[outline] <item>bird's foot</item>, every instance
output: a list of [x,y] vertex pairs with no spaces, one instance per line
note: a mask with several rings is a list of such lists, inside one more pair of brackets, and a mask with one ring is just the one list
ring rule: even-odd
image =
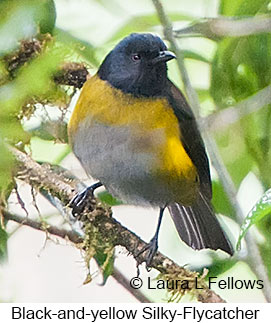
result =
[[75,216],[81,214],[87,206],[91,199],[94,195],[94,190],[103,185],[99,182],[88,187],[81,192],[75,195],[75,196],[71,201],[68,206],[72,208],[72,214]]
[[158,244],[157,237],[153,237],[149,243],[138,252],[135,256],[136,259],[141,255],[146,252],[146,256],[144,258],[144,262],[145,260],[147,270],[150,271],[151,269],[151,265],[154,257],[156,253],[158,248]]

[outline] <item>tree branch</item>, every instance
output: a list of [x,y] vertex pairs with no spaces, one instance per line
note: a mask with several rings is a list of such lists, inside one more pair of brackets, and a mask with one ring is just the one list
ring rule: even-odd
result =
[[[236,212],[237,222],[241,225],[244,219],[244,216],[236,197],[236,190],[229,174],[220,156],[216,143],[208,132],[203,133],[205,143],[213,165],[217,172],[227,195],[233,207]],[[181,55],[174,37],[171,23],[168,18],[160,1],[158,0],[152,0],[155,7],[161,23],[164,29],[164,34],[170,43],[173,49],[176,49],[178,64],[183,81],[186,88],[187,95],[193,111],[196,111],[196,116],[198,116],[200,105],[196,92],[191,85],[183,60],[183,56]],[[246,239],[249,256],[249,262],[259,279],[262,279],[265,287],[263,291],[268,302],[271,302],[271,285],[258,248],[249,231],[244,239]]]
[[234,106],[221,110],[207,117],[199,119],[200,124],[202,129],[207,131],[220,131],[227,128],[232,124],[238,121],[245,116],[252,113],[257,111],[263,107],[271,103],[271,84],[246,99],[242,100]]
[[[18,162],[18,171],[16,177],[24,181],[39,190],[44,190],[56,197],[67,207],[70,200],[74,197],[76,189],[76,183],[67,178],[62,174],[57,174],[53,172],[49,165],[41,165],[37,163],[29,156],[15,148],[11,147],[11,151]],[[125,247],[129,253],[133,255],[140,263],[144,261],[144,254],[137,257],[138,251],[147,245],[145,242],[132,232],[120,224],[118,221],[111,217],[111,210],[105,207],[95,198],[90,200],[89,211],[85,212],[81,218],[81,220],[85,225],[94,227],[103,240],[109,242],[114,246],[120,245]],[[214,292],[209,289],[203,279],[196,272],[192,272],[185,268],[179,266],[170,259],[158,252],[153,260],[152,268],[158,270],[163,278],[169,276],[181,279],[187,279],[191,280],[191,285],[189,290],[182,290],[174,291],[177,293],[193,292],[199,301],[204,302],[225,302],[222,298]],[[203,289],[195,291],[195,286],[193,283],[194,277],[199,277],[200,284]],[[74,238],[70,231],[65,231],[65,233],[61,233],[61,236]],[[57,232],[55,227],[51,227],[51,232]],[[30,220],[25,220],[24,224],[29,223]],[[40,227],[34,224],[38,230]],[[88,239],[92,239],[91,235]]]
[[164,10],[162,5],[159,0],[152,0],[157,12],[158,16],[163,27],[165,37],[169,42],[173,51],[174,51],[177,57],[177,64],[180,74],[182,78],[187,96],[190,102],[193,102],[192,107],[194,113],[197,118],[199,113],[200,107],[197,94],[193,89],[186,69],[184,63],[184,59],[183,54],[179,48],[175,38],[173,34],[172,25]]
[[86,66],[81,63],[68,62],[64,63],[61,69],[54,75],[54,79],[55,83],[62,85],[74,86],[76,88],[81,88],[87,79],[88,73]]
[[[84,240],[76,231],[70,230],[61,229],[55,226],[49,225],[44,223],[29,219],[29,218],[16,215],[10,213],[6,211],[3,211],[3,215],[6,220],[10,220],[20,224],[28,226],[34,229],[46,232],[58,237],[63,238],[61,239],[67,240],[67,239],[75,244],[82,244]],[[149,303],[150,301],[140,290],[136,289],[132,289],[128,280],[120,271],[115,268],[112,274],[113,278],[133,295],[139,302],[144,303]]]
[[213,18],[203,19],[197,22],[196,22],[185,28],[179,29],[174,31],[174,35],[177,37],[194,37],[203,36],[213,40],[217,40],[223,37],[237,37],[253,35],[263,33],[271,33],[271,18],[268,16],[262,15],[264,16],[250,17],[246,18],[226,17]]
[[23,217],[18,215],[12,214],[11,213],[4,210],[3,215],[6,220],[10,220],[16,222],[20,224],[25,225],[37,230],[41,231],[45,231],[51,234],[59,237],[66,240],[67,239],[72,242],[76,244],[82,243],[83,242],[83,238],[76,232],[71,230],[67,230],[62,228],[61,229],[55,226],[33,220],[27,217]]
[[142,303],[150,303],[150,300],[139,290],[141,289],[134,289],[132,288],[129,280],[116,268],[114,268],[114,270],[112,274],[112,277],[116,280],[127,290],[139,301]]

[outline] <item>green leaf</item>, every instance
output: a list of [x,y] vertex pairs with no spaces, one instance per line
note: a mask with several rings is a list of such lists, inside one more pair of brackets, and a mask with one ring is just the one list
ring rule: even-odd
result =
[[[260,245],[259,247],[260,249],[262,258],[264,262],[267,273],[270,278],[271,274],[271,256],[270,258],[271,252],[271,244],[270,229],[267,231],[269,231],[268,234],[265,235],[265,243]],[[260,222],[264,224],[265,224],[267,228],[270,228],[270,222],[264,220],[267,218],[265,218]]]
[[[45,140],[42,139],[38,137],[32,137],[31,140],[31,144],[30,149],[32,156],[33,159],[40,162],[47,162],[53,164],[58,164],[70,151],[70,147],[66,144],[60,144],[53,141]],[[49,150],[50,154],[47,154]]]
[[113,252],[105,253],[99,250],[96,250],[95,259],[100,267],[101,267],[103,274],[103,281],[102,285],[104,285],[106,282],[109,276],[113,273],[114,265],[114,258],[115,260],[114,253],[114,249],[111,251]]
[[225,131],[216,135],[216,140],[220,149],[221,155],[235,185],[238,187],[244,178],[251,170],[255,164],[251,156],[246,149],[246,143],[243,137],[242,138],[242,133],[238,126],[236,125],[230,127]]
[[37,18],[40,29],[40,32],[43,34],[48,33],[52,33],[55,26],[56,18],[56,9],[55,5],[54,0],[41,0],[43,1],[39,1],[39,14]]
[[[9,186],[12,180],[12,169],[14,164],[14,160],[11,154],[6,147],[1,141],[1,136],[0,137],[0,192],[5,192]],[[0,134],[1,135],[1,131]]]
[[99,65],[99,62],[96,57],[96,49],[93,45],[88,42],[82,40],[59,28],[55,28],[55,30],[54,34],[56,38],[57,41],[69,46],[71,48],[80,55],[85,58],[85,59],[96,67],[100,66]]
[[241,227],[236,249],[240,249],[241,244],[241,240],[242,240],[249,229],[252,225],[258,222],[266,216],[271,214],[271,189],[269,189],[269,190],[265,192],[261,199],[259,200],[246,217]]
[[267,8],[267,6],[270,1],[268,0],[233,0],[221,0],[220,5],[219,12],[221,15],[232,16],[236,16],[255,15],[260,9],[264,8]]
[[[220,3],[219,12],[221,15],[230,16],[234,16],[235,13],[238,9],[240,5],[243,1],[244,0],[233,0],[235,1],[229,0],[221,0]],[[253,0],[254,2],[256,1],[254,0]]]
[[213,261],[213,263],[209,266],[207,266],[208,272],[207,277],[216,277],[224,273],[230,269],[236,264],[238,260],[233,258],[225,259],[214,258]]
[[212,261],[209,265],[204,264],[202,265],[190,266],[190,269],[197,272],[202,272],[205,268],[208,269],[208,274],[207,272],[206,278],[211,277],[213,277],[221,275],[233,267],[238,261],[238,259],[232,257],[228,258],[222,257],[224,258],[219,257],[216,253],[211,253]]
[[[246,98],[254,93],[258,90],[270,84],[271,80],[271,64],[270,57],[271,39],[269,34],[259,34],[246,37],[232,38],[226,38],[218,44],[218,49],[212,67],[212,79],[210,92],[217,104],[222,107],[225,107]],[[220,14],[234,16],[253,16],[260,13],[265,14],[269,14],[268,5],[269,1],[263,0],[238,0],[234,1],[230,0],[223,0],[221,3]]]
[[114,206],[124,204],[121,201],[115,198],[109,193],[107,191],[103,191],[103,192],[98,193],[98,198],[104,203],[110,206]]
[[235,213],[234,209],[233,209],[228,197],[224,190],[224,189],[220,181],[214,181],[212,182],[213,194],[212,203],[214,207],[216,213],[220,213],[232,217]]
[[210,99],[210,94],[209,89],[206,89],[196,88],[196,90],[198,97],[200,101],[201,102],[206,101],[204,100]]
[[7,244],[8,236],[7,232],[3,229],[1,225],[0,226],[0,263],[6,260],[7,254]]
[[[258,1],[252,0],[242,0],[238,8],[235,13],[235,15],[240,16],[251,15],[255,15],[263,11],[267,11],[268,8],[267,7],[270,1],[268,0],[256,0]],[[233,1],[229,0],[227,1],[231,1],[231,2]]]

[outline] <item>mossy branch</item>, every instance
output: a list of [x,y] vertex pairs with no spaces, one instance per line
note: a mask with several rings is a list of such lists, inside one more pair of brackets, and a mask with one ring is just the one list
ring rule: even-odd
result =
[[[38,56],[45,49],[49,42],[54,39],[48,34],[40,39],[33,39],[25,40],[21,41],[20,45],[18,49],[12,53],[7,55],[3,59],[3,61],[9,74],[9,78],[15,78],[17,73],[19,69],[30,61]],[[53,81],[58,85],[65,85],[72,86],[79,89],[82,87],[86,80],[88,75],[88,72],[85,64],[81,63],[71,62],[64,62],[62,65],[53,77]]]
[[[93,233],[93,229],[97,233],[104,242],[110,245],[115,246],[119,245],[125,247],[129,253],[135,257],[142,248],[147,244],[135,234],[121,224],[111,216],[111,209],[102,205],[97,198],[91,198],[88,208],[83,214],[80,219],[85,229],[85,234],[84,243],[89,240],[91,244],[92,235],[88,236],[88,233]],[[70,201],[74,196],[76,192],[76,182],[68,178],[63,174],[56,174],[48,164],[41,165],[36,162],[28,155],[15,148],[10,147],[11,152],[17,161],[18,167],[16,178],[20,179],[29,184],[37,190],[42,190],[47,192],[61,201],[64,206],[68,207]],[[160,272],[160,278],[167,279],[186,279],[192,281],[197,276],[201,289],[196,289],[192,282],[189,289],[170,291],[175,298],[187,292],[189,292],[196,296],[197,300],[201,302],[225,302],[222,298],[213,291],[209,289],[200,274],[179,266],[170,259],[159,252],[154,256],[152,267]],[[64,236],[74,242],[73,238],[75,233],[71,231],[67,231]],[[137,258],[138,263],[144,262],[144,253]],[[26,217],[25,219],[26,223],[36,229],[42,229],[31,225]],[[11,218],[6,213],[6,217],[16,221],[15,217]],[[82,246],[80,238],[78,241]]]

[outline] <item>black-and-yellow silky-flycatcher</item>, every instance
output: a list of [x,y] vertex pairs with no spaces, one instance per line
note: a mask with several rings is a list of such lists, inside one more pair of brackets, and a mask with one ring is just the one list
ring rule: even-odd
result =
[[209,164],[203,141],[198,130],[194,116],[186,100],[180,91],[167,77],[167,62],[176,56],[168,50],[165,44],[158,36],[150,34],[132,34],[125,38],[106,56],[97,73],[85,83],[69,123],[68,130],[72,149],[88,174],[100,181],[77,196],[72,203],[74,213],[79,213],[89,192],[103,184],[112,195],[130,204],[156,207],[160,208],[159,222],[155,235],[148,246],[146,262],[149,266],[157,249],[158,234],[164,209],[168,208],[180,237],[187,244],[195,249],[220,249],[230,254],[234,253],[231,246],[222,230],[211,207],[212,190],[210,177]]

